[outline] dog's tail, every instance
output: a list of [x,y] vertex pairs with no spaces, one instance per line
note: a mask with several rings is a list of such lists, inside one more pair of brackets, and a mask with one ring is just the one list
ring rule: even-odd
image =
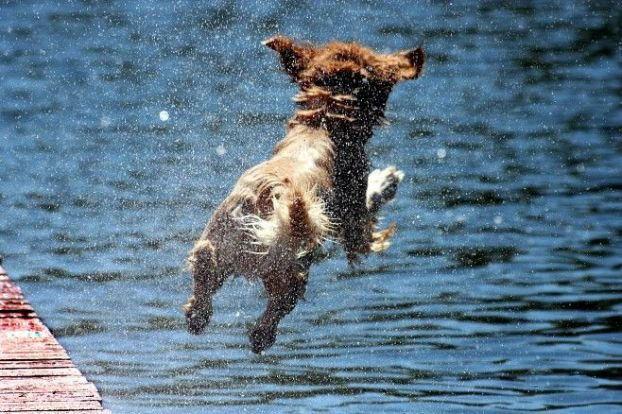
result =
[[325,239],[330,231],[330,221],[325,211],[325,206],[323,201],[315,195],[315,191],[298,191],[294,190],[292,200],[288,207],[289,213],[289,236],[292,240],[301,242],[302,243],[319,244]]
[[247,217],[246,224],[256,243],[268,249],[277,246],[294,249],[298,255],[302,255],[310,251],[316,246],[321,243],[329,236],[331,229],[331,224],[326,212],[325,204],[316,194],[315,189],[303,190],[288,187],[279,197],[272,197],[273,210],[271,215],[264,219],[257,216]]

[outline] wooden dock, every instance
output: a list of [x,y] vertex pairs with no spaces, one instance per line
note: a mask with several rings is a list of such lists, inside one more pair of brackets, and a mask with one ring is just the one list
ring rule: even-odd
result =
[[0,413],[55,413],[78,414],[111,413],[102,407],[101,398],[95,386],[85,378],[74,365],[66,352],[40,320],[30,305],[24,298],[20,289],[10,279],[4,269],[0,265]]

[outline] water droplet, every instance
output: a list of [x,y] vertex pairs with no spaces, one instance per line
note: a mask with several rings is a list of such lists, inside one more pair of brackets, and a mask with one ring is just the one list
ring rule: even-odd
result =
[[111,120],[110,118],[106,116],[102,116],[100,120],[100,127],[102,128],[106,128],[110,126],[111,124]]
[[159,112],[159,117],[162,122],[165,122],[169,120],[170,116],[168,112],[169,111],[163,110]]
[[227,151],[223,144],[219,144],[216,149],[216,153],[220,156],[224,156],[225,155]]

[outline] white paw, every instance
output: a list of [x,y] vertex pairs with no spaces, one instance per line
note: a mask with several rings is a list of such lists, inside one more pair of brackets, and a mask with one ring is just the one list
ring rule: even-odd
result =
[[396,168],[395,166],[390,166],[384,169],[377,169],[371,172],[368,177],[368,182],[366,198],[367,202],[367,206],[370,211],[377,211],[380,207],[393,199],[396,193],[398,185],[404,178],[404,173]]

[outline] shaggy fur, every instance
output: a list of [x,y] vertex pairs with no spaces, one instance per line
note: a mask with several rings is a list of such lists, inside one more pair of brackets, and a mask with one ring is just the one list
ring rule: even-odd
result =
[[201,333],[207,325],[212,314],[212,297],[229,275],[241,274],[262,279],[268,295],[266,311],[250,333],[251,349],[258,354],[275,342],[278,322],[292,310],[304,292],[313,255],[324,240],[331,239],[341,242],[351,263],[367,253],[382,251],[388,247],[394,226],[378,232],[376,215],[381,206],[392,199],[404,174],[393,167],[369,173],[369,163],[365,148],[375,126],[384,123],[383,113],[390,91],[397,82],[418,77],[422,70],[425,55],[421,49],[392,54],[379,54],[357,44],[336,42],[321,46],[297,43],[289,38],[278,36],[263,43],[278,53],[284,69],[301,90],[295,98],[298,108],[289,122],[286,137],[276,145],[273,157],[245,172],[238,181],[230,194],[218,208],[191,252],[188,260],[193,278],[193,294],[184,308],[189,331],[195,334]]

